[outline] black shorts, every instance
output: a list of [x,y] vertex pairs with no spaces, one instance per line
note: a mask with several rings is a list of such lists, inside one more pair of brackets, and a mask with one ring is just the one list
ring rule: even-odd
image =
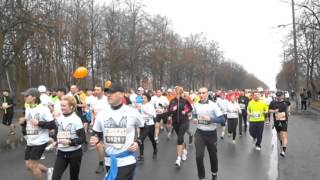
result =
[[25,160],[40,160],[41,157],[47,145],[47,143],[44,144],[36,146],[27,146],[25,150]]
[[166,113],[162,113],[164,114],[157,114],[155,120],[155,122],[161,123],[160,122],[162,118],[164,124],[168,123],[167,122],[167,120],[168,118]]
[[274,125],[277,132],[278,132],[282,131],[287,132],[288,123],[287,119],[286,121],[274,121]]
[[14,113],[13,112],[9,112],[3,115],[2,123],[7,126],[10,126],[11,125]]

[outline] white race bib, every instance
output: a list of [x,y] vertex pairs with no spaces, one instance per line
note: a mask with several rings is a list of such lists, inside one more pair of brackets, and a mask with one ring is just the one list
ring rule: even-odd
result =
[[127,130],[126,128],[105,128],[104,132],[105,144],[111,145],[115,147],[116,148],[122,148],[126,142]]

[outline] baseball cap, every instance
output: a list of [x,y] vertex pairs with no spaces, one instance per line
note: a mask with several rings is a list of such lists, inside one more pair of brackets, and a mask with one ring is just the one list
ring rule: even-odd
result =
[[20,94],[24,95],[22,96],[27,96],[40,97],[40,91],[39,93],[38,89],[34,88],[30,88]]
[[278,91],[277,93],[276,91],[276,96],[279,96],[277,97],[282,96],[284,95],[282,91]]
[[169,88],[167,91],[168,92],[172,92],[172,89]]
[[108,92],[111,93],[120,92],[124,93],[125,91],[123,87],[119,84],[113,84],[109,90]]
[[46,91],[46,87],[44,85],[40,85],[38,88],[38,91],[41,93],[45,93]]
[[138,88],[139,91],[143,91],[144,89],[141,87]]

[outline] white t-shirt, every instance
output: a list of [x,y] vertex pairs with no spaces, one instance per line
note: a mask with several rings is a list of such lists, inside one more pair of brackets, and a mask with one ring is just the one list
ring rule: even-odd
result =
[[46,94],[41,94],[40,97],[41,104],[42,104],[49,107],[49,106],[53,107],[54,104],[51,98]]
[[165,106],[166,108],[169,104],[169,102],[167,98],[163,96],[157,97],[159,96],[153,96],[151,99],[150,104],[151,102],[152,106],[153,104],[156,110],[156,114],[160,114],[164,113],[165,109]]
[[93,105],[92,106],[94,113],[95,111],[96,116],[103,111],[105,111],[109,109],[110,107],[110,105],[109,104],[106,96],[102,96],[99,100],[99,98],[95,98],[97,99],[95,100]]
[[87,96],[85,100],[85,102],[88,107],[90,111],[93,110],[93,107],[97,100],[97,98],[95,96],[91,95],[89,96]]
[[154,125],[154,119],[152,119],[156,117],[156,111],[154,107],[151,103],[147,103],[142,105],[141,110],[144,121],[146,125],[151,126],[149,125]]
[[218,106],[221,110],[223,114],[227,114],[227,110],[228,104],[229,101],[226,99],[217,98],[217,104]]
[[212,121],[211,120],[216,117],[223,115],[223,114],[217,104],[212,101],[209,100],[208,103],[203,103],[205,104],[200,103],[196,103],[193,110],[193,114],[195,115],[198,122],[197,127],[199,129],[205,131],[213,131],[217,128],[216,123],[212,123]]
[[58,114],[60,117],[62,114],[61,105],[61,101],[58,99],[57,99],[54,104],[53,112],[54,114]]
[[78,138],[76,131],[84,127],[83,126],[81,119],[74,113],[69,116],[66,117],[64,116],[63,115],[57,118],[58,131],[57,136],[58,150],[65,151],[63,152],[68,152],[77,150],[81,148],[81,145],[76,146],[64,145],[59,143],[60,140],[65,139],[69,140],[73,139]]
[[241,111],[240,105],[236,102],[228,102],[227,111],[227,118],[238,118],[239,116],[239,114]]
[[132,103],[133,104],[134,104],[136,100],[137,94],[133,93],[135,94],[131,94],[130,93],[129,98]]
[[25,112],[26,126],[26,134],[27,145],[29,146],[33,146],[42,145],[48,142],[49,140],[49,131],[48,129],[44,129],[38,126],[34,126],[30,124],[30,120],[34,118],[35,119],[39,121],[43,121],[48,122],[55,120],[54,119],[48,107],[41,104],[33,108],[27,108]]
[[[127,150],[134,143],[135,133],[135,129],[138,127],[143,127],[144,123],[143,117],[137,110],[126,105],[122,105],[122,107],[116,110],[111,109],[110,107],[107,111],[103,111],[96,116],[96,121],[93,127],[94,131],[103,133],[103,139],[106,155],[113,155],[121,153]],[[132,156],[127,156],[129,157],[118,158],[118,167],[130,165],[136,163],[136,159]],[[110,157],[105,157],[105,165],[110,167]]]

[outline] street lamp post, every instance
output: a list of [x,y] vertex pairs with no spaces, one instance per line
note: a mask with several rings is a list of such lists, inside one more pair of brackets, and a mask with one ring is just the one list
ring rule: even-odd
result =
[[296,96],[295,100],[296,104],[296,111],[298,111],[298,97],[300,93],[299,92],[299,75],[298,70],[299,72],[298,61],[297,45],[296,42],[296,28],[295,15],[295,11],[294,7],[295,5],[294,0],[291,0],[292,4],[292,11],[293,27],[293,33],[294,49],[294,60],[295,76],[295,83],[294,81]]

